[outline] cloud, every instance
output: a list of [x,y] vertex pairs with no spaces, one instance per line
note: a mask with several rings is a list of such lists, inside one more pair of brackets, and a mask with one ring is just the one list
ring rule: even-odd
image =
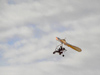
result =
[[33,30],[32,29],[25,26],[22,26],[18,27],[13,27],[6,29],[1,30],[1,36],[0,34],[1,40],[1,41],[5,40],[4,41],[7,39],[8,41],[8,38],[19,37],[31,37],[29,36],[34,35]]
[[[0,74],[5,75],[25,75],[29,74],[31,75],[35,74],[40,75],[55,75],[53,74],[61,75],[65,75],[67,74],[72,75],[76,74],[78,75],[82,74],[89,75],[94,75],[94,74],[98,75],[100,74],[99,69],[100,71],[99,65],[100,61],[99,60],[100,55],[99,46],[100,42],[99,41],[100,33],[99,35],[100,29],[100,21],[99,23],[100,16],[99,12],[100,14],[99,8],[100,10],[99,0],[92,1],[90,0],[75,0],[77,1],[72,0],[72,1],[68,0],[64,0],[60,1],[56,0],[28,0],[1,0],[0,5],[0,55],[0,59],[2,63],[4,64],[0,63]],[[54,50],[57,44],[59,44],[60,43],[56,42],[55,37],[65,38],[66,36],[66,41],[71,44],[75,45],[81,48],[83,52],[79,53],[77,52],[68,47],[64,46],[67,50],[66,54],[65,52],[65,57],[63,58],[57,54],[53,55],[52,53]]]

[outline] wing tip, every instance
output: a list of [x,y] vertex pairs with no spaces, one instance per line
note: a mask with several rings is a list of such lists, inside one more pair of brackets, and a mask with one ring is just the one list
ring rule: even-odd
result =
[[82,52],[81,48],[80,50],[76,50],[79,52]]

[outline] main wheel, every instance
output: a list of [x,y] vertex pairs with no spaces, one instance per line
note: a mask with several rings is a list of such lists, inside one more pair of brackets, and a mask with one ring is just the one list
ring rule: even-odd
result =
[[55,52],[52,53],[55,54]]
[[65,50],[65,48],[61,48],[64,50]]
[[64,52],[60,52],[59,55],[60,55]]
[[65,56],[63,55],[62,55],[63,57]]

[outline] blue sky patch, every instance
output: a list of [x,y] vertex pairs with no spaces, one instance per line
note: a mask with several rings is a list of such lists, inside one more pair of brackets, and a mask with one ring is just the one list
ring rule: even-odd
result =
[[47,33],[37,27],[35,24],[28,24],[30,25],[28,26],[33,28],[35,33],[34,34],[35,39],[36,38],[40,38]]
[[0,50],[0,66],[4,66],[8,65],[5,58],[4,60],[3,58],[3,50]]
[[69,31],[73,30],[72,26],[70,25],[68,26],[59,26],[53,27],[53,30],[57,30],[59,32]]
[[15,4],[17,3],[13,0],[8,0],[8,4]]
[[21,40],[21,39],[17,37],[13,37],[13,38],[8,39],[7,44],[12,45],[16,42]]

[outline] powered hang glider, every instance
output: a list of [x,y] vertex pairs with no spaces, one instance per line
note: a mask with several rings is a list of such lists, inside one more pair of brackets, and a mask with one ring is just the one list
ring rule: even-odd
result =
[[[56,40],[59,41],[61,44],[57,46],[57,48],[55,49],[55,51],[53,52],[54,55],[55,53],[59,53],[59,55],[63,54],[64,51],[68,51],[65,48],[62,47],[63,46],[63,44],[79,52],[83,51],[79,47],[77,47],[66,42],[66,40],[65,39],[60,39],[60,38],[56,37]],[[64,57],[64,55],[62,55]],[[60,47],[59,46],[60,46]],[[59,47],[59,48],[58,47]]]

